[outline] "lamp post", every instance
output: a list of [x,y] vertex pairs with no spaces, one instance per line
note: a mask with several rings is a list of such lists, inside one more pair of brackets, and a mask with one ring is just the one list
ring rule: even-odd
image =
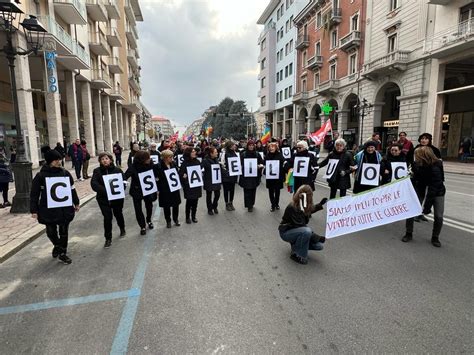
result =
[[371,112],[372,108],[373,108],[373,104],[368,103],[368,101],[364,98],[363,97],[362,101],[358,101],[358,104],[353,107],[357,110],[361,122],[361,126],[360,133],[359,132],[360,137],[359,141],[360,141],[359,145],[362,145],[363,141],[363,131],[364,117]]
[[[30,193],[32,177],[32,163],[27,160],[25,153],[25,146],[19,113],[19,108],[16,83],[15,68],[15,60],[17,55],[28,55],[32,53],[36,54],[43,46],[46,30],[37,19],[34,15],[20,23],[23,12],[18,6],[19,1],[4,0],[0,0],[0,27],[6,34],[6,43],[0,51],[4,53],[8,61],[11,83],[11,89],[16,130],[16,146],[17,156],[16,161],[12,165],[15,176],[15,186],[16,192],[12,202],[11,213],[28,213],[30,206]],[[13,46],[13,35],[19,30],[15,26],[15,22],[19,23],[23,28],[24,33],[29,49],[18,49]]]

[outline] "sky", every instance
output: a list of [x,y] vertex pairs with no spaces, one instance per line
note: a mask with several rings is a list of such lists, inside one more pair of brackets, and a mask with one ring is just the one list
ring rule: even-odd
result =
[[259,52],[257,44],[258,37],[263,28],[255,23],[271,0],[139,0],[144,20],[138,23],[142,94],[141,101],[152,114],[165,116],[178,125],[188,125],[198,118],[209,106],[218,104],[226,96],[246,101],[248,109],[256,110],[258,106],[257,92],[258,88],[258,66],[257,59]]

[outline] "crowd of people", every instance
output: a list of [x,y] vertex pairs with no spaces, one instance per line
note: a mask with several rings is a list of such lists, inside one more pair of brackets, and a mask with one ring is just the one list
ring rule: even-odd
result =
[[[421,134],[416,147],[408,140],[405,132],[401,132],[398,141],[391,144],[386,153],[382,155],[380,142],[376,133],[355,153],[346,149],[346,141],[336,136],[332,143],[332,150],[323,161],[318,162],[318,156],[309,140],[300,140],[292,148],[286,140],[279,141],[274,139],[264,146],[261,141],[249,140],[245,142],[224,141],[176,142],[164,139],[159,146],[154,142],[145,151],[136,143],[132,143],[125,170],[121,168],[123,149],[117,141],[112,152],[103,152],[98,155],[99,166],[93,170],[91,184],[103,217],[105,248],[111,247],[114,216],[122,237],[126,235],[125,222],[123,211],[125,194],[119,191],[128,190],[131,197],[140,234],[144,235],[153,228],[152,213],[155,202],[163,211],[166,228],[179,227],[181,196],[185,201],[185,224],[198,223],[197,212],[200,198],[206,195],[205,206],[210,217],[220,213],[219,203],[222,189],[227,213],[235,210],[234,200],[236,185],[242,187],[244,206],[249,213],[253,213],[258,188],[264,176],[269,200],[269,212],[280,210],[280,193],[291,174],[291,190],[294,194],[291,201],[284,211],[279,229],[280,237],[291,245],[291,260],[306,265],[308,250],[322,250],[325,238],[313,232],[308,223],[311,214],[323,209],[328,198],[323,198],[318,204],[313,203],[316,177],[320,168],[327,166],[333,172],[330,176],[326,173],[330,199],[336,198],[337,190],[342,198],[351,187],[351,175],[354,181],[353,193],[360,193],[377,187],[373,185],[365,185],[361,177],[363,164],[376,164],[380,170],[379,186],[392,181],[392,162],[405,162],[411,173],[413,185],[423,207],[423,214],[429,214],[434,208],[434,224],[431,241],[435,247],[441,246],[439,237],[443,222],[445,187],[442,161],[439,150],[432,145],[432,136],[428,133]],[[54,246],[52,255],[65,263],[71,263],[67,250],[68,227],[79,207],[79,201],[71,174],[63,168],[64,152],[57,148],[45,152],[45,164],[34,178],[31,193],[31,212],[33,217],[46,226],[47,235]],[[84,162],[90,159],[85,143],[77,140],[67,151],[74,164],[77,180],[88,178]],[[70,201],[69,205],[62,205],[59,198],[54,207],[48,194],[52,194],[50,178],[59,178],[68,190]],[[406,220],[406,232],[401,241],[412,241],[414,221],[421,221],[424,216]],[[116,189],[117,198],[110,192],[112,188]]]

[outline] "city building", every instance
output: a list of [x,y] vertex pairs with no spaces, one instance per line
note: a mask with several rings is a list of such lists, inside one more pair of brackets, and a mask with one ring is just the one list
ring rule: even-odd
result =
[[295,61],[296,35],[294,24],[294,18],[309,1],[281,0],[271,0],[256,23],[264,26],[258,40],[260,51],[258,59],[260,70],[258,77],[260,89],[258,95],[260,102],[259,112],[265,115],[265,120],[272,123],[272,135],[279,137],[289,137],[295,139],[294,122],[295,117],[292,98],[295,91],[295,81],[296,65]]
[[[51,0],[26,0],[20,5],[25,14],[35,15],[47,30],[43,49],[36,55],[16,56],[15,67],[20,116],[28,159],[37,167],[42,158],[40,148],[44,145],[56,146],[57,141],[67,146],[77,138],[85,139],[93,157],[99,151],[111,151],[113,142],[120,141],[125,147],[136,135],[136,115],[141,112],[139,99],[141,95],[138,44],[137,21],[144,21],[138,0],[97,0],[75,1]],[[16,132],[7,61],[4,56],[0,56],[0,144],[6,148],[14,145]],[[17,31],[14,36],[18,47],[26,48],[26,42],[22,31]],[[0,31],[0,48],[5,41],[5,34]]]
[[184,134],[187,136],[189,136],[192,134],[197,137],[201,134],[202,125],[203,125],[205,119],[204,117],[200,117],[191,123],[186,129]]
[[170,120],[163,116],[152,116],[151,121],[152,126],[155,132],[158,139],[166,139],[172,136],[175,132]]

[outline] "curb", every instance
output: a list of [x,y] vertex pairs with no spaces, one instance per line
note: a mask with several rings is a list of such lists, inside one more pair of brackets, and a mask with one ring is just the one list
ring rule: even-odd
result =
[[[45,232],[45,225],[38,224],[23,234],[27,236],[22,242],[4,254],[0,256],[0,264],[1,264],[12,256],[14,255],[29,244],[33,242]],[[92,200],[97,195],[94,193],[86,196],[81,199],[80,207],[82,207]]]

